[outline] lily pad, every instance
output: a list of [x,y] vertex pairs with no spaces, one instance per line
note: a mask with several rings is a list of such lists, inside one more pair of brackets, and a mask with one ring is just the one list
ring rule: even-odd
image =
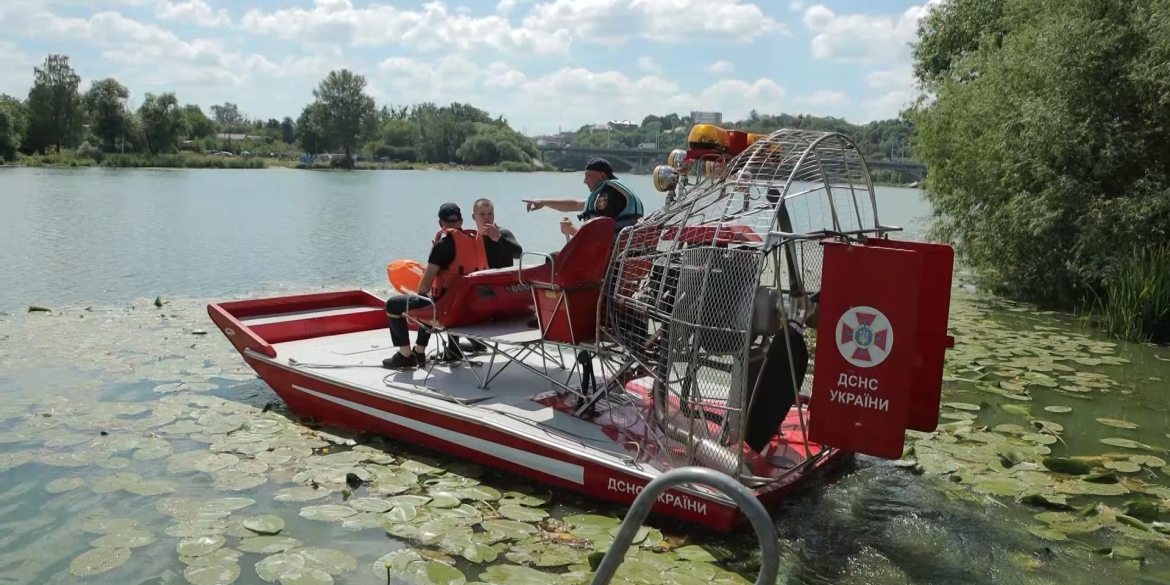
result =
[[222,547],[226,544],[226,539],[220,535],[214,536],[206,536],[182,539],[178,544],[177,549],[179,555],[193,557],[201,556],[209,554]]
[[560,576],[552,573],[542,572],[531,568],[514,565],[495,565],[488,568],[480,577],[481,581],[488,583],[495,583],[513,585],[561,585],[565,582]]
[[504,505],[499,508],[499,513],[505,518],[517,521],[526,522],[536,522],[541,520],[549,515],[543,510],[534,508],[524,507],[517,505]]
[[100,574],[116,568],[125,563],[131,555],[130,549],[124,548],[101,547],[92,549],[73,559],[70,564],[70,573],[78,578]]
[[347,506],[329,504],[325,505],[311,506],[303,508],[298,515],[307,519],[328,522],[337,521],[357,514],[357,510]]
[[1043,466],[1052,471],[1072,475],[1084,475],[1091,472],[1091,466],[1086,462],[1074,459],[1055,457],[1048,457],[1042,460]]
[[323,488],[314,488],[310,486],[301,486],[299,487],[287,488],[277,491],[274,495],[273,500],[283,502],[299,502],[310,501],[325,498],[334,493],[332,490]]
[[1131,461],[1110,461],[1103,464],[1104,468],[1112,469],[1120,473],[1137,473],[1141,471],[1141,466]]
[[336,550],[320,548],[305,548],[296,551],[304,560],[305,568],[318,569],[331,575],[339,575],[357,568],[357,560],[347,554]]
[[399,504],[389,511],[381,515],[388,521],[394,523],[408,522],[412,520],[418,515],[417,510],[414,506],[407,504]]
[[697,545],[688,545],[675,550],[675,553],[679,559],[692,562],[717,562],[716,557],[706,549]]
[[1044,410],[1051,413],[1055,413],[1062,414],[1071,413],[1073,409],[1071,407],[1059,405],[1054,405],[1045,407]]
[[283,519],[278,516],[272,515],[262,515],[242,520],[242,525],[253,532],[263,535],[274,535],[279,533],[283,530],[285,523]]
[[1132,440],[1122,438],[1105,438],[1100,440],[1101,443],[1116,447],[1133,449],[1156,450],[1152,447]]
[[334,582],[332,576],[318,569],[304,568],[299,571],[289,572],[281,576],[280,581],[280,585],[333,585]]
[[237,580],[241,573],[239,565],[234,563],[204,566],[189,565],[185,568],[183,574],[185,579],[193,585],[229,585]]
[[1117,419],[1105,418],[1097,418],[1096,421],[1104,425],[1121,429],[1135,429],[1139,428],[1139,425],[1126,421]]
[[1058,542],[1067,540],[1067,535],[1062,532],[1056,530],[1044,528],[1045,529],[1033,528],[1028,531],[1045,540]]
[[305,565],[305,560],[301,555],[294,553],[280,553],[268,557],[259,562],[255,565],[255,569],[259,577],[264,580],[270,582],[275,582],[279,580],[281,576],[287,573],[295,573],[301,571]]
[[169,536],[180,538],[191,538],[205,536],[213,536],[225,534],[229,526],[228,522],[219,518],[201,518],[203,519],[190,520],[168,527],[165,532]]
[[283,552],[300,547],[303,543],[296,539],[278,536],[258,536],[256,537],[246,538],[241,540],[238,546],[239,551],[264,554],[271,554]]
[[487,520],[480,522],[480,526],[490,534],[497,535],[502,539],[521,540],[538,533],[538,529],[531,525],[521,522],[510,520],[500,520]]
[[347,505],[360,512],[383,513],[389,511],[393,507],[391,503],[385,500],[377,498],[357,498],[346,501]]

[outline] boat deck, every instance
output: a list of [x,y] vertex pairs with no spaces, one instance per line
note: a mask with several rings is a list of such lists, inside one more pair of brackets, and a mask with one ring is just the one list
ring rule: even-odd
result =
[[[276,344],[278,360],[310,371],[316,376],[372,393],[392,396],[396,399],[443,405],[444,409],[470,409],[477,417],[486,416],[506,428],[540,432],[552,438],[571,441],[577,446],[583,443],[599,451],[622,457],[630,454],[597,425],[533,400],[544,397],[558,388],[551,381],[511,363],[484,390],[479,387],[480,381],[467,364],[428,364],[429,371],[423,369],[402,371],[387,370],[381,367],[382,360],[396,352],[387,329],[308,339]],[[562,370],[553,363],[547,363],[548,372],[563,382],[576,383],[576,376],[569,377],[575,355],[566,349],[560,353],[566,369]],[[491,353],[468,357],[483,377],[492,358]],[[530,355],[523,360],[533,368],[544,369],[541,356]],[[427,354],[438,349],[438,338],[433,336]],[[491,371],[498,371],[504,359],[497,356]],[[557,349],[548,347],[555,358]]]

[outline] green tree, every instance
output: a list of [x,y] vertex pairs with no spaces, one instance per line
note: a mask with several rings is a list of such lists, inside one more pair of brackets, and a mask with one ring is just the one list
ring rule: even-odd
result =
[[173,92],[169,92],[159,95],[147,93],[143,104],[139,109],[138,114],[141,119],[143,131],[146,141],[152,153],[167,153],[174,152],[177,148],[178,139],[187,135],[187,121],[184,110],[180,107],[177,98]]
[[932,95],[911,112],[917,131],[913,152],[931,167],[925,195],[935,209],[935,236],[954,241],[960,254],[1000,293],[1071,307],[1102,292],[1104,283],[1117,276],[1124,258],[1170,238],[1170,76],[1170,6],[1160,0],[950,0],[920,22],[921,40],[915,48],[915,70],[919,81]]
[[281,137],[283,142],[290,145],[296,141],[295,124],[291,117],[285,117],[280,124]]
[[303,110],[295,125],[297,139],[302,148],[306,153],[315,155],[329,151],[332,144],[328,135],[322,125],[323,115],[321,111],[322,107],[318,102],[306,106]]
[[51,145],[59,152],[63,146],[67,148],[75,147],[80,140],[83,120],[82,98],[78,90],[80,78],[71,67],[67,56],[52,54],[45,59],[42,67],[34,67],[34,83],[29,93],[29,126],[28,137],[33,150],[43,151]]
[[92,133],[100,140],[103,150],[109,152],[114,150],[117,140],[124,137],[127,127],[129,116],[126,106],[126,101],[130,96],[129,90],[115,79],[108,78],[93,83],[84,96],[84,105],[89,115]]
[[186,122],[187,132],[187,138],[194,140],[209,138],[215,136],[217,132],[217,125],[215,121],[207,117],[199,106],[195,104],[189,104],[183,107],[183,115]]
[[374,100],[365,94],[366,82],[365,78],[346,69],[331,72],[312,93],[320,107],[318,111],[321,126],[327,135],[342,147],[347,157],[351,155],[360,137],[371,129],[375,121],[376,112]]
[[225,132],[238,131],[240,126],[246,123],[246,118],[241,112],[236,104],[228,102],[222,105],[215,105],[211,106],[212,116],[219,125],[223,128]]
[[27,131],[28,121],[27,106],[18,99],[8,95],[0,94],[0,159],[15,160],[17,151],[21,149]]

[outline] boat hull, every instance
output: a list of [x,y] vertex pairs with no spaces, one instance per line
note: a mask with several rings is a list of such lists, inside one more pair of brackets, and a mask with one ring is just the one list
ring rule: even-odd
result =
[[[628,458],[578,445],[539,426],[494,421],[477,411],[455,403],[420,399],[406,391],[364,386],[325,374],[280,355],[282,344],[302,339],[332,338],[385,327],[380,299],[360,291],[226,303],[208,306],[211,318],[242,355],[244,359],[298,417],[336,427],[385,437],[419,446],[599,500],[628,506],[659,471]],[[730,498],[693,487],[683,486],[666,491],[656,502],[651,513],[725,532],[735,529],[746,520]],[[832,449],[804,468],[754,492],[764,506],[772,508],[819,470],[850,455]]]

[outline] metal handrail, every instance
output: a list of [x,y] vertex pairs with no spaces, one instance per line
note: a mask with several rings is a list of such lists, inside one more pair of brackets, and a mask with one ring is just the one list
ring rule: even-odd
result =
[[729,476],[709,468],[697,467],[684,467],[669,471],[652,480],[639,494],[628,511],[614,540],[595,573],[590,585],[608,585],[620,564],[624,561],[626,552],[659,496],[671,487],[686,483],[701,484],[718,490],[736,502],[751,523],[760,542],[761,566],[755,585],[774,585],[778,574],[779,556],[776,530],[766,510],[750,490]]

